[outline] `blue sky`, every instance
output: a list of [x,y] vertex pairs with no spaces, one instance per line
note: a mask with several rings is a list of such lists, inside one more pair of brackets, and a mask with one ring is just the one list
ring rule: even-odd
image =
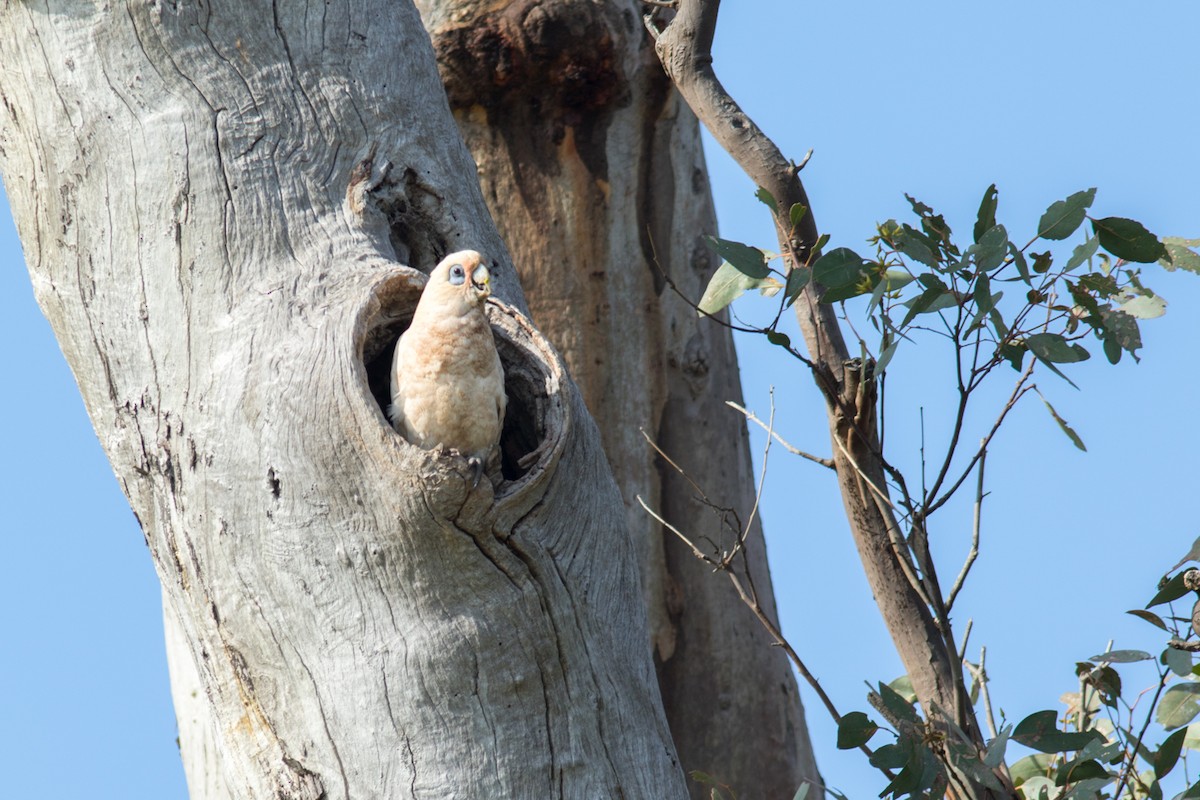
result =
[[[1200,237],[1200,161],[1193,39],[1200,28],[1200,6],[1180,0],[1136,6],[1108,2],[1010,3],[1000,8],[932,1],[900,10],[893,4],[760,0],[752,5],[727,3],[719,28],[715,66],[728,88],[791,158],[816,151],[804,174],[818,224],[837,244],[861,249],[875,222],[908,213],[905,191],[942,211],[956,230],[969,235],[980,196],[991,182],[1000,188],[999,218],[1018,239],[1051,202],[1096,185],[1096,213],[1137,218],[1158,234]],[[0,393],[6,445],[0,449],[0,490],[6,558],[0,561],[0,619],[6,642],[0,665],[0,760],[14,797],[184,798],[162,643],[158,585],[140,531],[95,439],[70,373],[35,302],[6,206],[0,217],[0,359],[21,391]],[[1044,375],[1038,385],[1089,445],[1086,455],[1072,447],[1035,398],[1017,409],[991,452],[981,558],[955,613],[958,626],[974,618],[973,650],[986,644],[995,701],[1011,721],[1058,703],[1059,694],[1074,689],[1073,664],[1107,645],[1155,649],[1153,630],[1122,613],[1144,603],[1157,577],[1184,553],[1197,533],[1196,430],[1190,418],[1200,391],[1193,346],[1200,338],[1200,276],[1149,271],[1146,282],[1170,301],[1166,317],[1143,324],[1143,361],[1110,367],[1099,355],[1070,372],[1081,391]],[[763,511],[784,629],[842,710],[866,709],[864,680],[892,679],[901,671],[863,579],[830,476],[775,449],[770,456]],[[795,445],[827,454],[823,406],[808,377],[768,346],[741,340],[746,403],[764,416],[774,386],[778,430]],[[928,447],[933,450],[947,412],[945,353],[932,343],[901,351],[891,367],[889,424],[899,462],[917,465],[919,409],[924,408]],[[710,147],[710,166],[723,236],[773,248],[770,226],[748,180]],[[825,779],[857,799],[873,797],[881,786],[858,754],[835,751],[832,725],[809,692],[804,693]],[[950,506],[932,532],[946,572],[953,573],[968,541],[969,509]],[[762,309],[751,300],[737,308],[750,320]]]

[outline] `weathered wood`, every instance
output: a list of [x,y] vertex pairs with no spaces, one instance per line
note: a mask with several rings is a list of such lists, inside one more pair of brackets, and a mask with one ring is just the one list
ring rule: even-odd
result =
[[[661,463],[643,437],[643,430],[675,458],[718,504],[749,517],[755,487],[745,421],[724,402],[741,398],[736,356],[729,331],[705,319],[667,286],[667,275],[686,296],[698,300],[717,263],[701,237],[717,230],[696,119],[667,81],[642,24],[640,4],[629,0],[521,0],[498,4],[481,0],[419,0],[455,116],[477,163],[485,198],[510,249],[536,323],[562,353],[599,427],[638,546],[652,637],[667,714],[683,766],[716,775],[746,797],[790,797],[803,778],[818,778],[791,667],[729,586],[663,530],[635,501],[639,495],[685,530],[731,544],[731,532],[716,530],[715,516],[685,480]],[[771,617],[775,612],[763,538],[756,520],[750,535],[749,569]],[[693,784],[694,797],[708,796],[704,786]]]
[[[98,436],[143,528],[164,589],[165,610],[188,648],[215,740],[187,739],[197,726],[181,721],[186,764],[221,764],[222,776],[189,775],[193,796],[267,797],[685,797],[649,658],[635,556],[597,431],[553,350],[519,313],[525,305],[507,253],[493,227],[442,93],[428,39],[409,4],[347,0],[320,5],[7,3],[0,12],[0,60],[5,66],[0,162],[38,298],[71,364]],[[498,297],[490,312],[508,373],[507,482],[472,490],[466,461],[416,449],[389,428],[380,405],[390,346],[410,316],[427,270],[446,252],[467,246],[490,254]],[[186,751],[212,745],[217,758]]]

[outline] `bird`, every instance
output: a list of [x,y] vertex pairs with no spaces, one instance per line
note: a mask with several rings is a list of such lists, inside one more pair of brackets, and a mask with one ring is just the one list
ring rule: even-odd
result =
[[402,333],[395,347],[391,375],[391,402],[388,415],[395,429],[411,443],[425,450],[451,449],[466,457],[477,486],[486,467],[499,461],[499,441],[507,405],[503,368],[484,308],[491,291],[490,273],[478,251],[466,250],[447,255],[431,272],[415,310],[410,326]]

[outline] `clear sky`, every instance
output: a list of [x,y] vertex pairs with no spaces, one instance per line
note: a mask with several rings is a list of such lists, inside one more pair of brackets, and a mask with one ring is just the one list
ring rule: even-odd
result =
[[[969,235],[980,197],[990,182],[1000,187],[999,218],[1016,237],[1031,230],[1047,204],[1096,185],[1096,213],[1137,218],[1158,234],[1200,237],[1200,161],[1194,55],[1200,7],[1184,0],[1135,5],[1110,2],[885,4],[760,0],[726,5],[719,28],[715,66],[729,89],[793,159],[816,151],[804,174],[818,224],[837,244],[861,250],[876,221],[907,214],[906,191],[941,211],[956,230]],[[0,215],[0,359],[10,375],[0,396],[5,444],[0,449],[0,497],[5,558],[0,559],[0,687],[0,766],[12,796],[56,798],[184,798],[163,650],[158,586],[142,536],[94,436],[69,371],[36,305],[6,204]],[[995,702],[1014,721],[1042,708],[1058,708],[1058,695],[1075,688],[1073,664],[1107,645],[1158,650],[1153,630],[1122,613],[1145,602],[1156,578],[1182,556],[1197,533],[1196,429],[1190,418],[1200,389],[1194,355],[1200,332],[1200,276],[1147,269],[1147,283],[1170,301],[1166,317],[1143,324],[1143,363],[1109,366],[1100,355],[1070,372],[1080,391],[1049,375],[1038,384],[1089,445],[1086,455],[1073,448],[1035,398],[1016,411],[991,453],[981,559],[955,613],[958,626],[974,618],[971,652],[986,644]],[[830,476],[775,449],[771,454],[763,511],[784,628],[842,710],[867,709],[863,681],[890,680],[901,672],[863,579]],[[746,403],[764,416],[774,385],[778,428],[793,444],[827,455],[823,407],[809,379],[773,348],[741,340]],[[889,433],[905,466],[917,465],[919,409],[925,408],[927,447],[944,440],[946,353],[931,343],[901,352],[891,366]],[[723,236],[772,248],[771,229],[748,181],[710,147],[710,164]],[[825,779],[857,799],[873,797],[882,787],[859,755],[834,750],[832,725],[809,691],[803,691]],[[951,507],[932,532],[946,572],[955,573],[969,534],[968,509]],[[738,308],[754,320],[754,302]],[[987,408],[971,422],[985,425]]]

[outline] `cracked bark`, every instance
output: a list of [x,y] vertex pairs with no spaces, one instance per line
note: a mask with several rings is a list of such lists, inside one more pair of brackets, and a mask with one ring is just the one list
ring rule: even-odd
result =
[[[0,90],[0,163],[37,296],[79,384],[91,421],[144,531],[163,589],[182,750],[194,798],[549,797],[685,797],[686,790],[668,733],[649,655],[636,563],[620,497],[583,402],[553,350],[523,318],[524,298],[444,99],[427,36],[410,4],[351,0],[324,4],[317,14],[273,5],[10,3],[0,6],[0,55],[10,72]],[[427,270],[447,251],[469,246],[490,254],[499,303],[490,308],[514,410],[505,428],[508,481],[472,491],[466,462],[409,447],[386,425],[380,405],[391,345],[410,317]]]
[[[475,0],[424,0],[417,2],[433,41],[451,107],[479,167],[481,185],[525,288],[533,319],[560,350],[597,421],[639,551],[646,602],[667,715],[684,769],[708,771],[747,797],[790,797],[803,779],[818,776],[791,667],[724,579],[713,574],[642,510],[634,499],[639,495],[685,530],[731,544],[729,533],[714,529],[714,516],[682,478],[659,463],[639,432],[644,428],[719,503],[749,515],[755,484],[744,418],[723,404],[741,397],[736,356],[729,331],[697,317],[693,309],[665,287],[664,271],[690,296],[698,299],[716,263],[700,237],[717,229],[696,120],[668,83],[640,20],[640,4],[619,0],[527,0],[498,4]],[[761,530],[756,522],[750,539],[749,570],[769,615],[776,615]],[[693,797],[707,796],[703,786],[694,784]]]

